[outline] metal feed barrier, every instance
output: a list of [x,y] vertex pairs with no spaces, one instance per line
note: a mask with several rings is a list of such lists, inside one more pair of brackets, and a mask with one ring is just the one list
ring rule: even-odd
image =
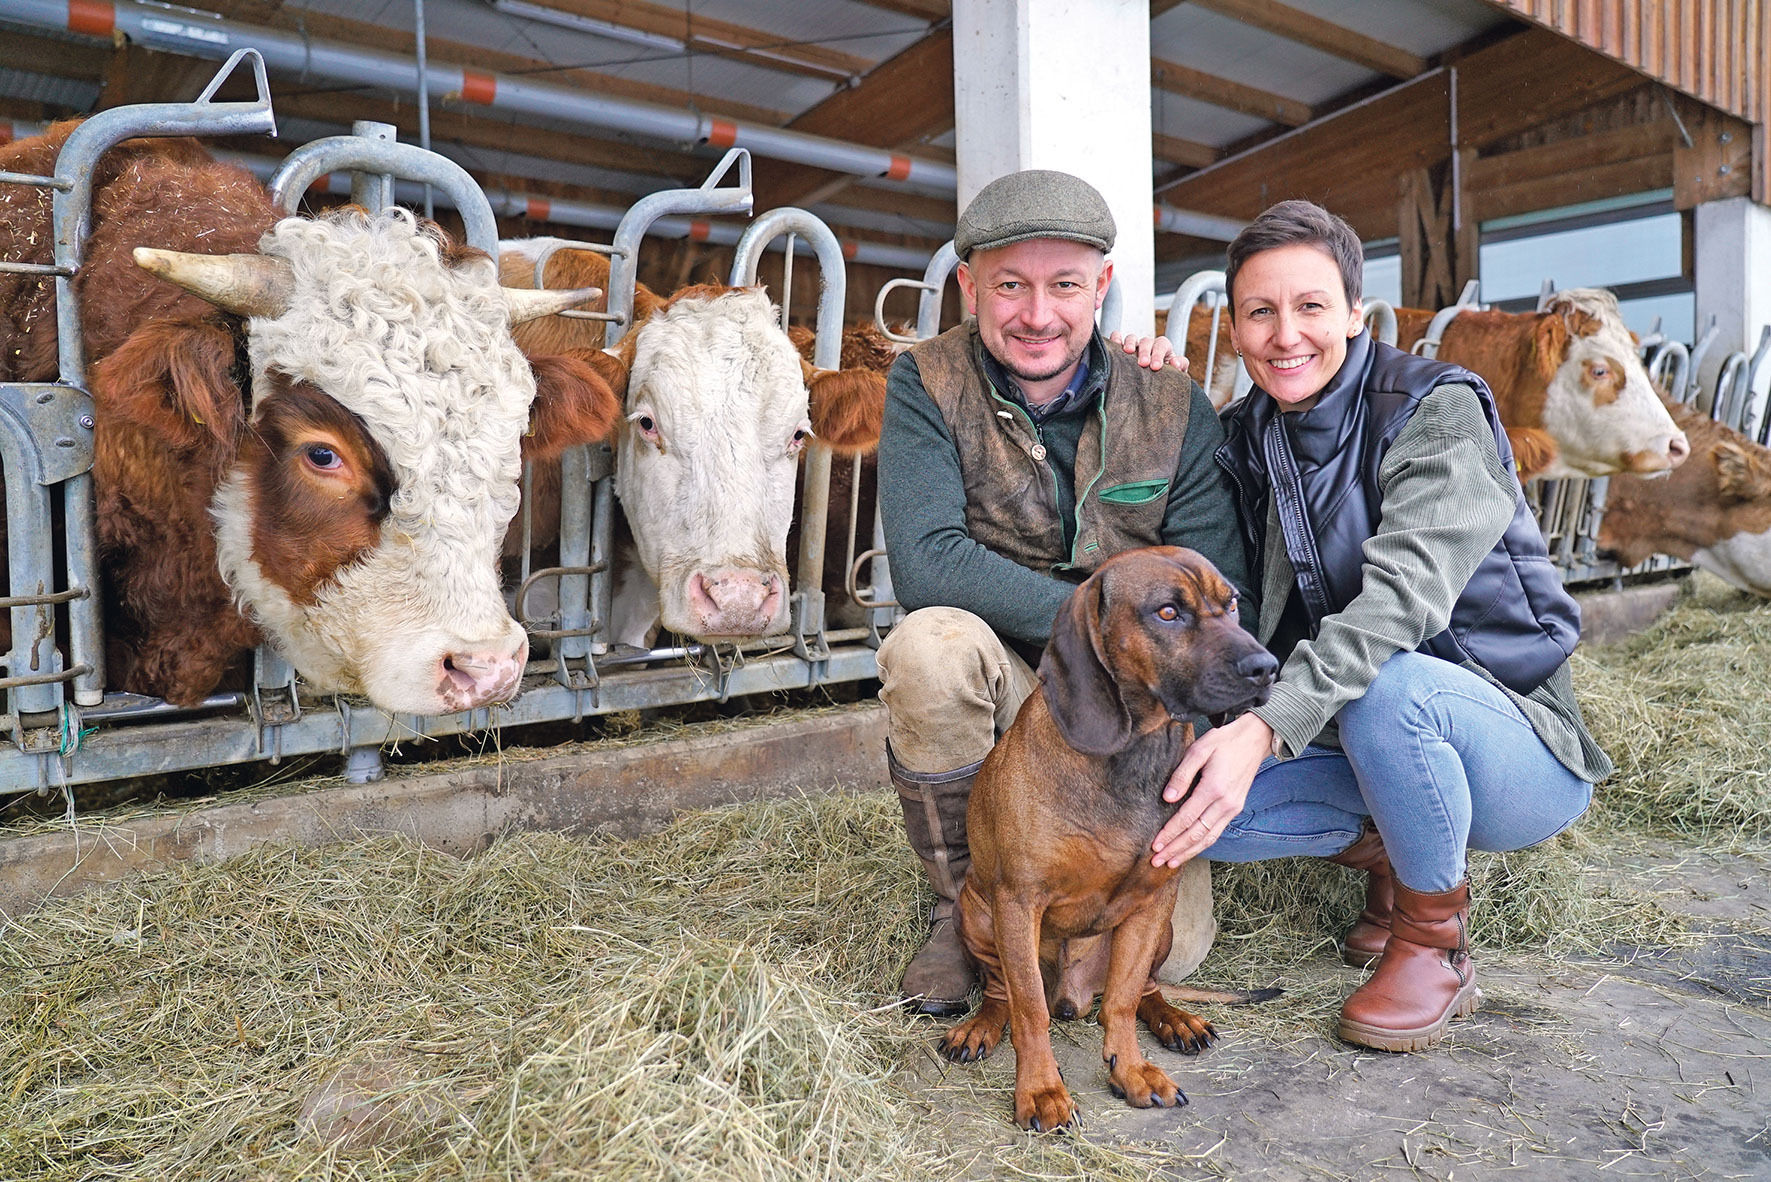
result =
[[[267,647],[256,652],[251,685],[188,708],[117,691],[105,683],[102,603],[107,592],[98,572],[91,477],[93,416],[73,286],[89,222],[93,165],[114,144],[138,136],[213,136],[276,131],[264,68],[255,50],[234,53],[195,103],[119,107],[91,117],[71,136],[50,177],[0,174],[0,181],[51,189],[56,240],[53,266],[0,263],[0,270],[55,276],[61,373],[55,383],[0,383],[0,464],[4,465],[10,593],[0,603],[10,611],[14,642],[0,669],[9,742],[0,746],[0,794],[59,790],[72,811],[72,787],[83,783],[336,751],[359,782],[380,775],[380,751],[388,744],[461,733],[872,678],[880,632],[893,618],[889,583],[877,545],[850,569],[873,558],[873,586],[853,587],[870,618],[866,628],[829,631],[820,583],[830,464],[826,448],[809,448],[804,493],[807,516],[793,598],[792,634],[737,646],[688,644],[644,650],[612,648],[607,631],[614,576],[613,461],[608,446],[575,449],[561,461],[562,495],[558,564],[536,569],[528,552],[533,498],[525,496],[518,618],[539,583],[555,584],[558,605],[540,619],[525,619],[534,652],[515,703],[444,716],[389,715],[355,698],[307,697],[289,665]],[[357,134],[316,141],[290,155],[268,186],[279,207],[292,212],[311,182],[330,172],[351,170],[353,200],[373,209],[392,201],[394,177],[442,189],[461,213],[470,244],[496,254],[496,226],[488,200],[466,173],[445,158],[394,141],[387,125],[358,124]],[[630,208],[613,237],[607,313],[607,340],[613,344],[631,324],[637,252],[648,225],[666,215],[750,212],[749,153],[735,148],[700,187],[653,193]],[[819,365],[837,367],[845,280],[840,248],[829,228],[802,210],[780,210],[758,219],[740,243],[733,278],[750,283],[760,251],[781,232],[797,234],[813,246],[823,274],[816,343]],[[248,104],[209,101],[243,59],[252,62],[258,97]]]

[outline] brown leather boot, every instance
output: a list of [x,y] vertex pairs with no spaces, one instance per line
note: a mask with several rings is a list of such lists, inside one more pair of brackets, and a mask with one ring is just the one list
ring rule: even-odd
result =
[[898,762],[888,742],[887,752],[890,775],[899,793],[909,843],[920,859],[938,898],[932,912],[929,940],[907,965],[901,985],[901,995],[912,1012],[940,1018],[961,1015],[968,1009],[977,970],[956,929],[953,913],[970,861],[966,835],[966,814],[973,782],[983,760],[948,772],[913,773]]
[[1351,846],[1326,860],[1367,872],[1365,907],[1360,915],[1344,935],[1341,942],[1341,960],[1354,968],[1370,968],[1381,956],[1391,934],[1391,917],[1394,905],[1393,874],[1381,836],[1369,818],[1361,835]]
[[1387,1051],[1422,1051],[1440,1041],[1450,1019],[1473,1013],[1480,1001],[1467,942],[1469,887],[1467,879],[1451,890],[1437,893],[1416,892],[1395,880],[1391,938],[1372,975],[1343,1003],[1338,1034],[1346,1041]]

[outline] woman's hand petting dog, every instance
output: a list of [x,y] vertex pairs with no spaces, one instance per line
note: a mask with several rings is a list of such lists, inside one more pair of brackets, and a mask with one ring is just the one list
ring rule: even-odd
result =
[[1254,775],[1272,748],[1273,730],[1257,716],[1249,712],[1198,737],[1188,749],[1162,792],[1167,802],[1183,802],[1173,817],[1163,826],[1152,843],[1154,866],[1175,868],[1203,851],[1216,841],[1230,821],[1242,812]]

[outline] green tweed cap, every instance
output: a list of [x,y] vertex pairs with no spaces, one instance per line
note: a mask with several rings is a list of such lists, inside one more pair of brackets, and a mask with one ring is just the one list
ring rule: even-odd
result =
[[954,238],[955,253],[963,261],[976,249],[990,249],[1037,238],[1061,238],[1085,243],[1109,252],[1116,237],[1116,224],[1104,198],[1091,184],[1071,174],[1054,170],[1032,169],[1008,174],[989,183],[975,195],[958,218]]

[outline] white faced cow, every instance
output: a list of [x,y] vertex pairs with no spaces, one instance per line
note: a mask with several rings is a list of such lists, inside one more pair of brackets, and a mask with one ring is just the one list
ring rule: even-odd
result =
[[[1513,449],[1521,479],[1602,476],[1621,472],[1654,473],[1677,467],[1689,452],[1689,444],[1650,383],[1612,294],[1601,289],[1570,289],[1557,293],[1542,312],[1466,311],[1446,326],[1437,358],[1469,368],[1490,383]],[[1408,349],[1423,336],[1433,312],[1398,308],[1399,347]]]
[[[707,284],[681,289],[665,301],[642,287],[635,294],[635,326],[599,363],[599,370],[625,399],[616,444],[616,490],[637,551],[639,569],[619,564],[611,632],[616,642],[646,646],[658,626],[699,641],[735,641],[782,633],[788,625],[789,597],[786,540],[792,518],[798,458],[813,437],[841,452],[865,450],[876,444],[884,394],[883,375],[864,371],[816,371],[803,362],[763,290]],[[549,318],[523,326],[516,338],[531,352],[586,347],[593,322]],[[548,286],[606,285],[609,265],[600,254],[563,250],[548,261]],[[504,282],[533,282],[532,250],[520,242],[501,243]]]

